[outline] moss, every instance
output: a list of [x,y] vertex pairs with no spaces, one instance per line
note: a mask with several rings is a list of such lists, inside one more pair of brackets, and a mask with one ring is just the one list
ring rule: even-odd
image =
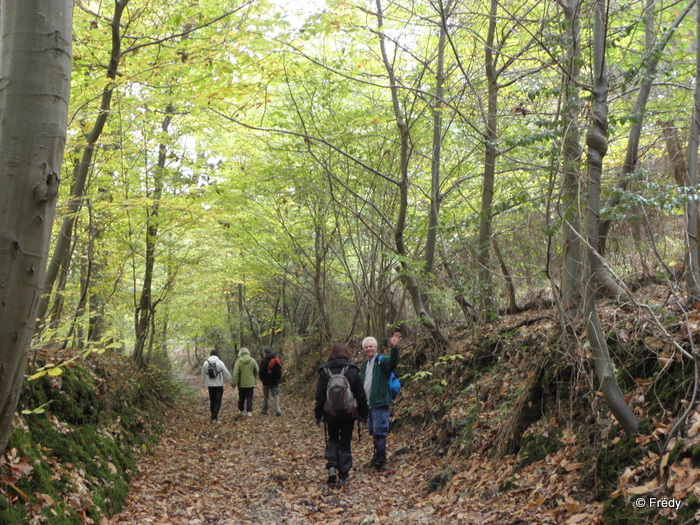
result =
[[635,436],[625,436],[614,445],[601,450],[597,457],[596,468],[599,476],[598,495],[604,495],[610,493],[617,485],[618,480],[620,476],[628,466],[637,464],[645,454],[642,448],[637,444]]
[[[639,509],[632,504],[627,503],[624,498],[618,498],[606,501],[603,506],[603,518],[605,524],[624,525],[643,525],[651,522],[652,515],[648,509]],[[658,511],[654,511],[654,514],[658,514]]]
[[[51,525],[82,524],[90,519],[99,523],[101,516],[110,516],[122,510],[127,496],[128,484],[136,467],[134,452],[135,445],[154,442],[163,420],[163,406],[176,390],[175,383],[154,370],[145,372],[133,369],[128,362],[114,356],[105,356],[93,372],[82,366],[67,368],[59,379],[39,378],[23,390],[18,407],[19,411],[45,405],[48,409],[43,413],[26,414],[21,425],[14,427],[7,445],[33,467],[31,472],[20,477],[14,485],[29,498],[25,503],[18,494],[0,492],[0,523],[23,523],[31,516],[41,515]],[[42,494],[54,501],[51,505],[43,505]],[[73,503],[76,494],[83,494],[79,504]]]
[[555,437],[542,434],[530,434],[521,440],[520,456],[521,458],[518,468],[521,469],[528,465],[543,459],[548,455],[557,452],[561,446],[560,441]]

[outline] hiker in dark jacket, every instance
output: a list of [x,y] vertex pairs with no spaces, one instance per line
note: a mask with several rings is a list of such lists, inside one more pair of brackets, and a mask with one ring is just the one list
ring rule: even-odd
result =
[[267,414],[269,407],[269,396],[272,395],[275,413],[277,416],[281,416],[279,383],[280,384],[282,377],[282,365],[280,360],[270,347],[265,347],[263,351],[264,355],[259,368],[259,376],[263,386],[263,401],[262,414]]
[[373,337],[366,337],[361,344],[368,360],[362,364],[361,373],[361,378],[369,406],[369,417],[367,421],[368,432],[374,439],[375,451],[369,466],[383,471],[386,467],[386,445],[390,419],[389,408],[392,403],[392,399],[389,384],[389,377],[396,367],[400,358],[400,350],[397,344],[402,340],[402,336],[399,332],[395,332],[388,342],[390,349],[390,356],[382,356],[378,355],[377,340]]
[[[317,425],[323,420],[327,427],[327,439],[325,451],[326,465],[328,472],[328,482],[342,485],[346,482],[352,465],[351,442],[355,419],[359,418],[366,419],[368,415],[368,409],[366,397],[360,377],[359,367],[349,359],[349,350],[344,344],[335,343],[332,347],[328,357],[328,361],[319,368],[319,376],[317,382],[314,413]],[[326,410],[327,388],[331,374],[341,373],[343,369],[356,403],[356,408],[353,413],[334,415]]]

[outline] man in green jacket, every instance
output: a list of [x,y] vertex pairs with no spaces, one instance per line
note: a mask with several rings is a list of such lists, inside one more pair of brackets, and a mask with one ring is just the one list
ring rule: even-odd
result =
[[362,346],[367,358],[361,369],[361,376],[369,407],[369,416],[367,420],[367,427],[370,435],[374,438],[375,452],[370,464],[370,466],[383,471],[386,467],[386,444],[389,427],[389,408],[392,403],[392,399],[389,384],[389,377],[396,367],[400,358],[400,350],[397,344],[402,340],[402,336],[398,331],[389,339],[390,357],[378,355],[378,347],[377,340],[373,337],[367,337],[362,341]]

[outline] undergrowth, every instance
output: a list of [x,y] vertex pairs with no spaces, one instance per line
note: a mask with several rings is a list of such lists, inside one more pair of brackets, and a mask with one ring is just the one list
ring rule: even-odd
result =
[[136,456],[139,451],[146,452],[155,441],[154,437],[162,425],[165,405],[177,396],[178,388],[164,373],[155,369],[141,370],[134,367],[130,359],[115,353],[91,356],[88,362],[68,363],[59,376],[46,375],[27,382],[21,394],[13,427],[6,453],[0,460],[0,523],[49,523],[53,525],[99,523],[101,516],[110,516],[122,510],[127,496],[128,484],[136,469]]
[[[572,460],[580,475],[579,487],[603,505],[604,523],[662,523],[691,521],[700,508],[693,484],[684,481],[694,479],[700,466],[700,437],[690,422],[677,430],[669,450],[662,457],[664,444],[676,419],[686,408],[695,381],[692,361],[673,352],[669,342],[659,343],[659,334],[641,329],[634,334],[631,327],[637,320],[632,316],[614,318],[627,329],[610,328],[609,342],[621,387],[642,424],[639,434],[628,437],[613,419],[597,389],[597,382],[582,328],[578,339],[564,338],[557,328],[554,315],[532,312],[530,321],[524,315],[512,331],[501,325],[491,327],[476,335],[470,334],[454,338],[451,352],[460,358],[445,362],[434,358],[419,368],[407,369],[406,363],[416,363],[410,352],[427,351],[411,349],[403,362],[404,401],[394,408],[394,430],[405,426],[427,429],[438,457],[458,457],[468,465],[470,457],[501,457],[516,453],[519,470],[537,463],[546,469],[546,457],[553,457],[565,444],[579,452]],[[648,488],[644,498],[677,499],[683,504],[676,514],[663,512],[658,508],[635,508],[635,499],[630,496]],[[678,343],[688,348],[688,343],[680,338]],[[694,413],[696,428],[700,418]]]

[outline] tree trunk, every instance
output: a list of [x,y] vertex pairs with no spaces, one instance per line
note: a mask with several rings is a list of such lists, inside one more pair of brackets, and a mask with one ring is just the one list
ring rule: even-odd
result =
[[563,229],[563,248],[561,298],[564,312],[575,314],[581,303],[581,297],[583,262],[583,249],[580,237],[582,231],[580,205],[582,181],[580,171],[582,152],[579,119],[581,108],[579,81],[581,65],[580,50],[580,0],[559,0],[567,23],[567,32],[568,45],[565,58],[567,69],[563,76],[564,92],[564,100],[562,116],[562,126],[565,131],[563,139],[563,174],[561,214],[564,220]]
[[[140,299],[135,311],[135,343],[133,358],[138,365],[143,367],[147,365],[146,346],[155,309],[152,286],[155,263],[155,254],[159,231],[159,214],[160,202],[164,186],[164,176],[167,148],[166,144],[160,143],[158,161],[154,171],[154,187],[151,207],[147,212],[146,249],[143,284]],[[163,136],[167,133],[174,109],[171,105],[166,108],[166,116],[162,124]]]
[[0,6],[0,121],[0,176],[2,187],[0,194],[0,454],[6,447],[24,375],[28,350],[35,326],[36,314],[48,253],[66,136],[72,49],[72,0],[4,0]]
[[605,0],[596,0],[594,8],[594,34],[593,38],[594,60],[594,81],[591,106],[591,121],[586,138],[588,157],[588,188],[587,239],[588,243],[587,258],[587,275],[584,293],[584,306],[588,340],[591,346],[597,377],[607,406],[625,431],[629,434],[635,433],[639,427],[639,421],[630,408],[626,404],[619,387],[603,330],[597,312],[595,300],[596,292],[596,276],[601,267],[597,251],[599,230],[600,188],[603,160],[608,148],[607,134],[608,114],[608,82],[606,62],[605,41],[607,30],[607,13]]
[[429,219],[429,227],[426,241],[425,258],[425,272],[430,276],[434,271],[439,224],[439,218],[440,206],[442,198],[440,189],[441,183],[441,159],[443,132],[443,120],[442,115],[445,74],[444,69],[444,61],[447,36],[447,21],[451,14],[453,0],[447,0],[439,13],[440,19],[440,26],[437,56],[435,94],[432,104],[433,128],[431,170],[430,208]]
[[420,285],[413,269],[408,261],[409,258],[404,239],[408,209],[409,194],[408,196],[409,180],[408,169],[410,144],[409,129],[401,109],[398,92],[398,83],[396,79],[391,61],[386,50],[385,37],[381,32],[383,28],[383,15],[381,0],[376,0],[380,48],[383,62],[388,74],[389,78],[393,109],[399,134],[400,148],[400,178],[398,182],[399,192],[399,210],[394,230],[394,240],[397,254],[400,260],[401,274],[401,280],[411,296],[414,312],[424,326],[429,329],[437,344],[444,344],[446,340],[444,336],[440,331],[424,303]]
[[[686,270],[686,282],[688,303],[694,304],[700,302],[700,263],[698,259],[698,201],[694,198],[690,198],[686,206],[687,224],[688,263]],[[690,130],[688,152],[688,186],[694,190],[693,196],[697,196],[698,172],[698,147],[700,139],[700,84],[700,45],[696,45],[696,63],[694,97],[694,102]],[[700,8],[696,7],[696,43],[700,41]]]
[[[639,144],[644,122],[644,115],[646,106],[656,75],[657,66],[663,50],[677,30],[679,26],[694,4],[696,0],[691,0],[677,17],[673,24],[668,28],[658,43],[654,44],[656,36],[654,26],[654,8],[655,0],[648,0],[646,16],[646,70],[639,88],[632,114],[634,118],[630,129],[624,161],[615,189],[611,194],[605,205],[605,209],[612,209],[618,205],[629,184],[630,177],[635,171],[639,154]],[[611,276],[608,272],[600,270],[599,274],[600,284],[604,289],[606,294],[613,297],[627,296],[627,294]],[[601,256],[605,254],[606,242],[612,221],[608,219],[601,222],[600,226],[598,250]]]
[[476,257],[479,267],[478,273],[481,299],[480,310],[482,317],[482,321],[491,321],[498,315],[494,306],[492,273],[490,259],[492,228],[492,207],[494,194],[496,161],[498,154],[496,146],[498,137],[497,121],[498,95],[497,74],[494,55],[494,49],[498,4],[497,0],[492,0],[489,18],[489,26],[485,48],[485,66],[487,81],[487,91],[488,95],[485,136],[485,156],[477,252]]
[[[37,316],[41,323],[44,319],[58,275],[65,274],[70,263],[70,250],[73,231],[82,202],[87,179],[97,142],[101,135],[108,117],[111,112],[111,102],[121,54],[121,20],[122,14],[129,0],[115,1],[113,17],[110,24],[112,46],[106,76],[108,80],[102,94],[100,110],[92,128],[86,137],[86,143],[80,162],[74,167],[70,197],[62,224],[57,236],[56,245],[50,262],[48,266]],[[58,286],[56,293],[60,293],[62,286]]]

